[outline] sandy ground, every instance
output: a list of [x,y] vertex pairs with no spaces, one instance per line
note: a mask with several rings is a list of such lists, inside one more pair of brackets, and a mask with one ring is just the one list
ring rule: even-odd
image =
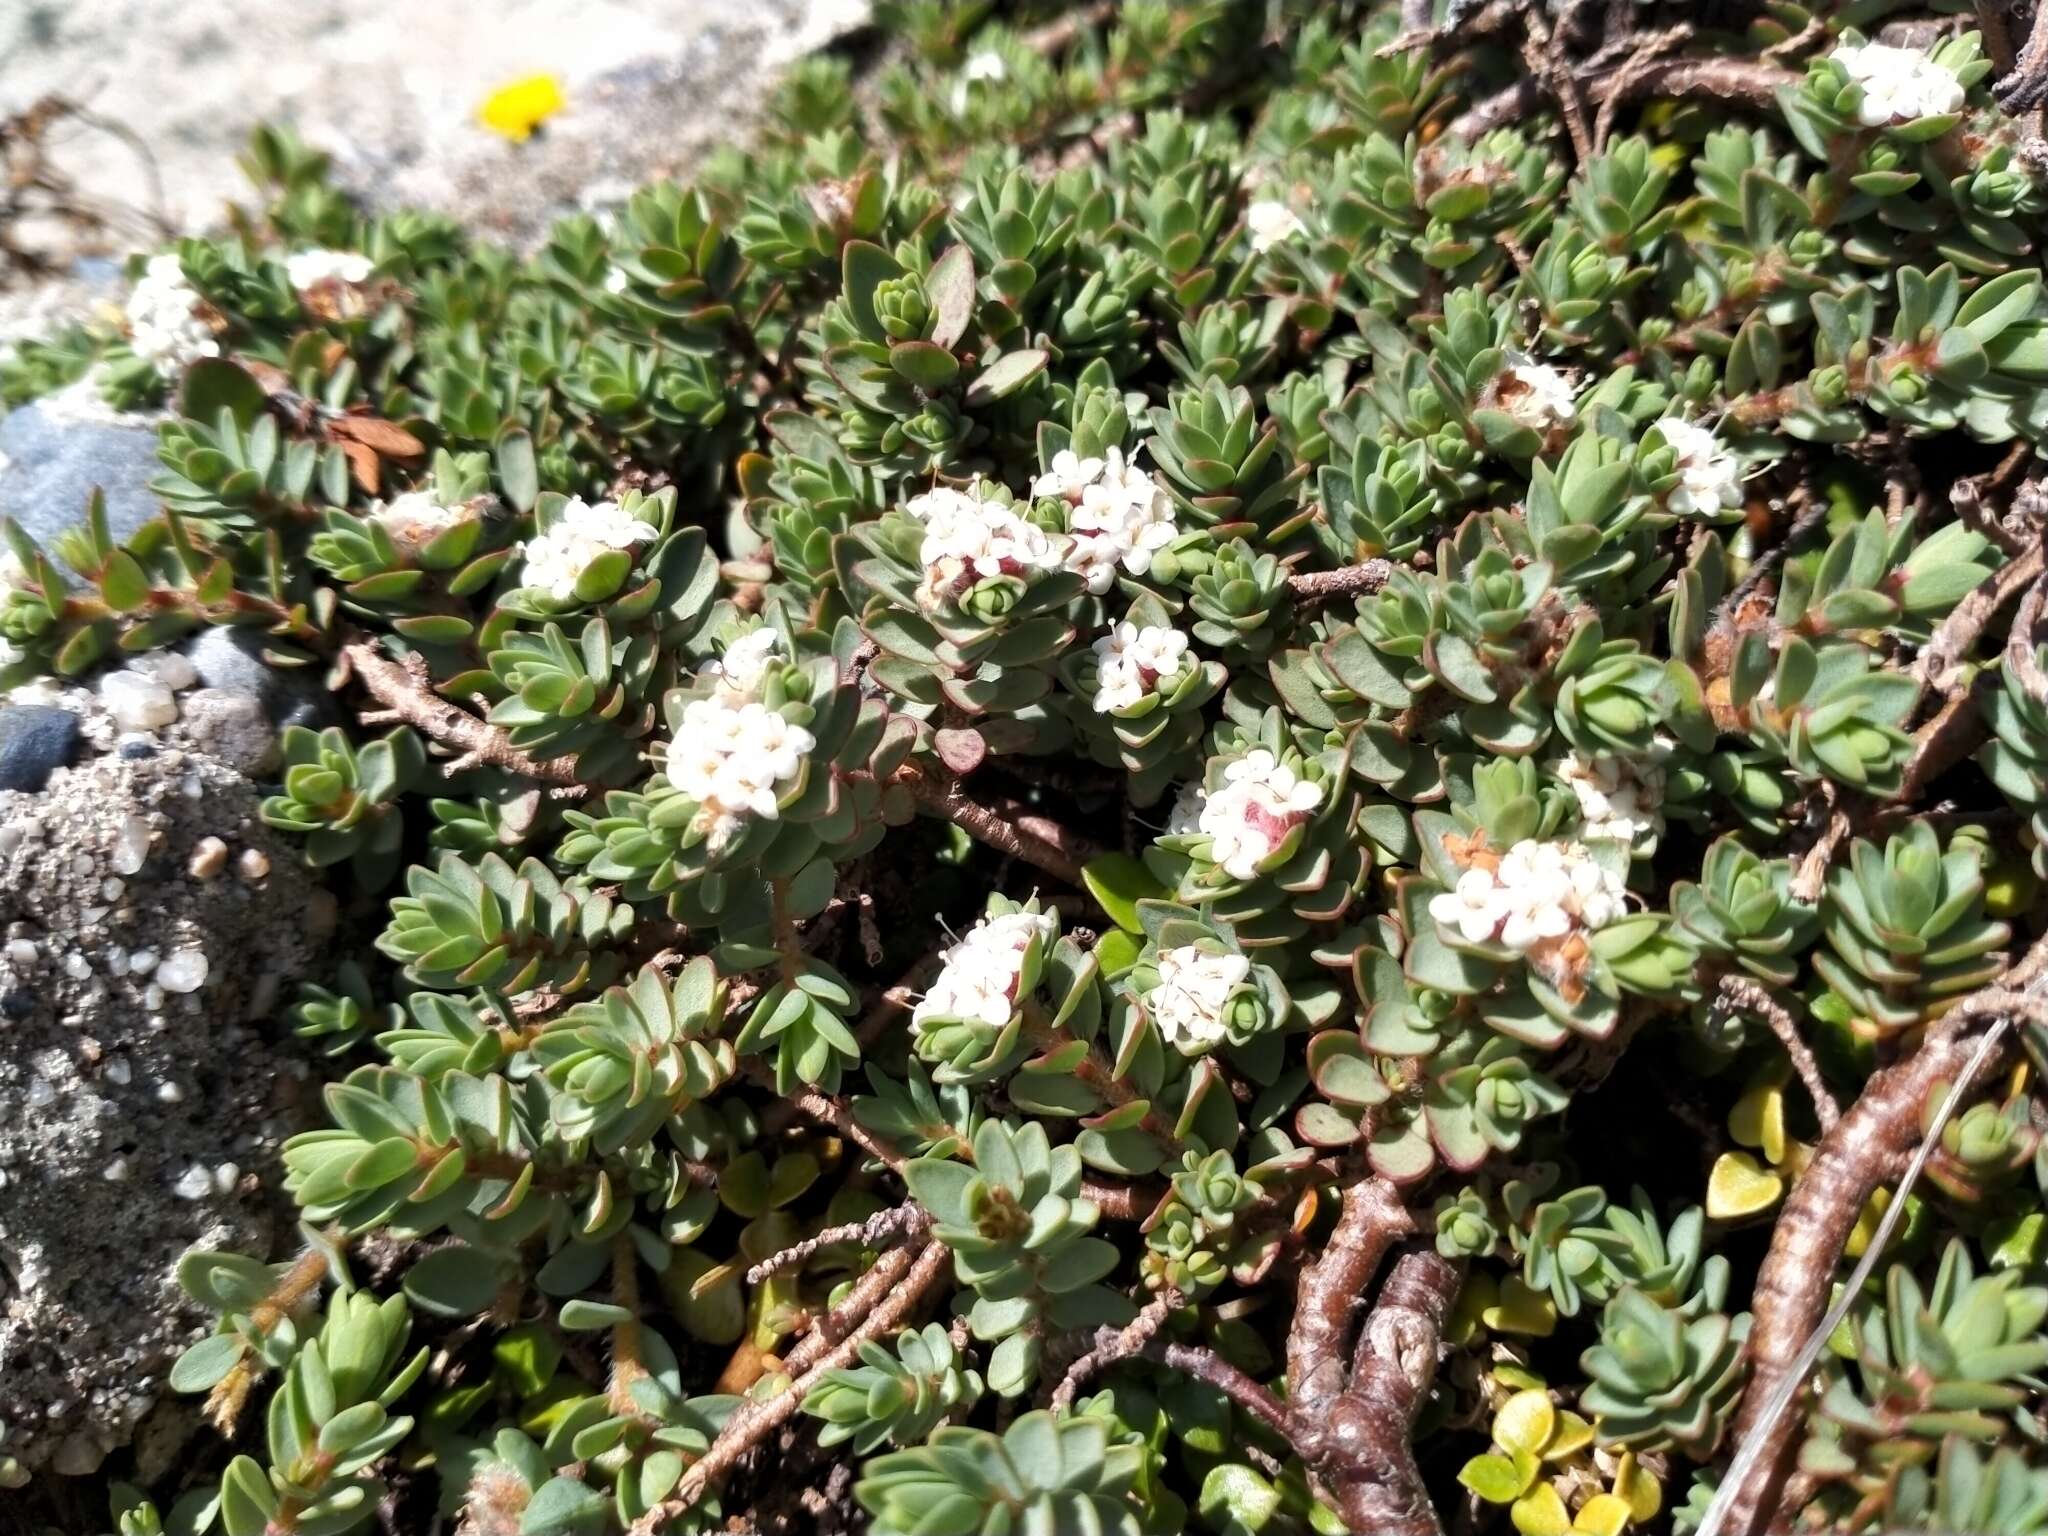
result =
[[[439,208],[517,239],[529,238],[555,211],[582,201],[604,201],[649,176],[683,169],[704,147],[743,131],[767,84],[789,61],[866,21],[869,0],[0,0],[0,113],[54,91],[128,125],[150,147],[161,196],[139,155],[117,137],[70,124],[56,143],[57,158],[87,195],[122,207],[160,207],[179,227],[204,227],[242,187],[234,156],[254,122],[283,119],[335,155],[344,181],[381,201]],[[481,127],[473,114],[486,95],[506,82],[543,71],[561,79],[568,106],[535,141],[512,145]]]

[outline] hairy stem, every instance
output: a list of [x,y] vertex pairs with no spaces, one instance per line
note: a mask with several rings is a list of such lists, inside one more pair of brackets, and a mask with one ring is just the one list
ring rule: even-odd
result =
[[1789,1010],[1756,981],[1744,976],[1725,976],[1719,984],[1719,998],[1724,1006],[1741,1009],[1764,1019],[1778,1037],[1812,1101],[1824,1133],[1833,1129],[1840,1117],[1839,1106]]

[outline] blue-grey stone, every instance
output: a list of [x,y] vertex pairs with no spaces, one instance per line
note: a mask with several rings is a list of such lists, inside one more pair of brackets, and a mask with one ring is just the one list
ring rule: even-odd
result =
[[273,668],[261,658],[266,639],[259,628],[211,627],[200,632],[185,648],[205,687],[252,696],[262,702],[266,714],[275,726],[302,725],[315,729],[339,720],[332,698],[322,685],[322,671],[318,666],[290,669]]
[[142,425],[53,419],[41,404],[29,404],[0,417],[0,513],[12,517],[47,551],[58,533],[83,521],[93,487],[103,489],[111,532],[117,541],[130,537],[159,512],[159,503],[148,484],[160,470],[154,430]]
[[64,709],[46,705],[17,705],[0,708],[0,790],[41,792],[53,770],[69,764],[81,734],[78,716]]

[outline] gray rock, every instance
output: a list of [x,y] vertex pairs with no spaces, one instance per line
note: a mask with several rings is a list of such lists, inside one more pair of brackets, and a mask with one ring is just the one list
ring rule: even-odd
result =
[[252,694],[215,688],[200,688],[181,696],[181,720],[185,737],[193,746],[247,776],[259,780],[273,771],[278,763],[278,732],[273,728],[260,699]]
[[12,517],[47,551],[58,533],[82,521],[94,486],[104,490],[110,530],[118,541],[130,537],[159,512],[159,501],[147,486],[160,469],[154,432],[148,426],[67,418],[39,402],[16,409],[0,420],[0,513]]
[[[193,1245],[265,1254],[291,1230],[289,1216],[245,1169],[273,1168],[280,1140],[304,1126],[315,1095],[293,1042],[260,1023],[323,942],[311,885],[294,855],[259,822],[254,786],[207,756],[171,748],[138,762],[109,753],[55,773],[41,796],[0,792],[0,1040],[0,1383],[5,1382],[6,1451],[32,1469],[86,1471],[127,1440],[161,1395],[170,1363],[209,1323],[174,1282],[176,1261]],[[194,847],[205,836],[264,853],[270,866],[262,881],[192,879],[186,869]],[[206,979],[195,992],[172,994],[154,976],[173,954],[203,956]],[[137,873],[119,853],[138,832],[150,839],[149,856]]]
[[0,790],[40,792],[55,769],[69,765],[81,734],[79,717],[68,710],[48,705],[26,704],[0,707]]
[[206,688],[241,694],[259,700],[271,722],[278,727],[294,724],[315,728],[337,721],[337,713],[331,697],[322,686],[319,668],[275,669],[261,658],[266,641],[259,629],[216,627],[202,631],[187,644],[186,653]]

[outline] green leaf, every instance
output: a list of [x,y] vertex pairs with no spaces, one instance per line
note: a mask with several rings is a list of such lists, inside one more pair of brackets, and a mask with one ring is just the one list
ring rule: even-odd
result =
[[521,1516],[519,1536],[598,1536],[608,1525],[609,1503],[600,1491],[577,1479],[559,1475],[551,1479],[533,1494]]
[[979,406],[1007,397],[1022,388],[1046,369],[1050,355],[1042,349],[1027,349],[1001,356],[986,369],[969,385],[964,397],[968,406]]
[[1121,852],[1107,852],[1093,859],[1082,870],[1083,880],[1090,893],[1119,929],[1132,934],[1141,934],[1143,930],[1137,909],[1137,902],[1147,899],[1164,899],[1170,894],[1167,888],[1140,860]]
[[193,363],[185,372],[180,391],[178,410],[185,418],[202,423],[213,423],[224,409],[238,426],[246,430],[266,408],[268,396],[262,385],[240,365],[224,358],[206,358]]
[[539,495],[538,467],[532,437],[523,430],[515,429],[506,433],[498,442],[495,455],[499,482],[507,503],[521,513],[531,512]]

